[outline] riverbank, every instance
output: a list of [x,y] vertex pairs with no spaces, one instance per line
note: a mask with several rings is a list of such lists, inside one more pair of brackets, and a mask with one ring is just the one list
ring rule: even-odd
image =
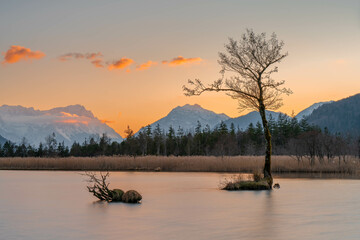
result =
[[[79,157],[57,158],[0,158],[0,170],[42,170],[97,171],[155,171],[178,172],[210,172],[249,173],[261,170],[263,167],[264,156],[237,156],[229,157],[199,156],[179,157],[171,156],[167,157],[161,156],[142,156],[138,157],[122,156],[113,156],[111,157],[101,156],[99,157]],[[300,162],[289,156],[273,156],[272,163],[272,172],[284,174],[315,173],[333,173],[360,176],[360,159],[353,157],[348,157],[344,160],[333,159],[330,161],[325,160],[323,161],[316,160],[312,166],[309,160],[305,158]]]

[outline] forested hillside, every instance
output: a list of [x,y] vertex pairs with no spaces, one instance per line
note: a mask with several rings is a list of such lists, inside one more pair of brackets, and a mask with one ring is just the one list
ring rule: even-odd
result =
[[326,127],[331,133],[339,133],[343,135],[349,134],[353,136],[360,136],[360,94],[358,94],[332,103],[325,104],[314,110],[312,114],[308,116],[307,120],[310,124],[318,126],[323,129]]
[[[118,155],[145,156],[143,155],[180,156],[203,155],[203,156],[264,155],[264,144],[263,130],[260,122],[254,125],[250,124],[246,130],[235,128],[233,124],[228,128],[224,122],[213,130],[208,126],[202,126],[199,121],[194,133],[186,132],[181,128],[175,129],[171,127],[165,133],[159,124],[153,129],[150,125],[146,127],[136,135],[134,136],[132,131],[128,128],[126,139],[122,143],[112,142],[105,134],[100,138],[90,138],[81,143],[76,142],[69,148],[62,143],[58,143],[54,135],[48,137],[44,144],[34,147],[30,145],[22,144],[17,145],[8,141],[2,146],[0,146],[0,156],[5,157],[12,157],[16,156],[25,157],[29,156],[44,157],[50,157]],[[276,155],[290,155],[294,156],[298,159],[305,157],[309,159],[331,159],[337,157],[343,159],[346,155],[360,156],[360,137],[346,137],[338,135],[333,135],[316,127],[309,125],[305,119],[298,122],[296,118],[290,118],[285,115],[279,115],[277,120],[270,120],[269,125],[273,138],[273,153]]]

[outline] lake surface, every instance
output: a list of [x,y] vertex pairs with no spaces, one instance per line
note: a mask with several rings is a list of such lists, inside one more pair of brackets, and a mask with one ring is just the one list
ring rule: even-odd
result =
[[360,180],[332,179],[274,179],[282,185],[279,190],[256,192],[249,191],[237,192],[220,191],[218,187],[221,180],[230,174],[202,173],[156,173],[134,172],[112,172],[110,179],[112,188],[133,189],[138,190],[143,196],[142,204],[130,205],[122,203],[99,203],[86,189],[85,177],[73,172],[23,171],[0,171],[0,239],[8,240],[13,239],[41,240],[46,239],[132,239],[272,239],[317,239],[360,239]]

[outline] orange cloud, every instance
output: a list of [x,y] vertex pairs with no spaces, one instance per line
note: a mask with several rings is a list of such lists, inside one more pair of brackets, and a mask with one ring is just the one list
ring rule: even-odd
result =
[[111,64],[108,65],[108,69],[110,70],[119,69],[123,69],[130,65],[134,62],[132,59],[128,58],[121,58],[120,60],[116,61]]
[[69,119],[65,119],[67,120],[60,120],[55,122],[62,123],[77,124],[81,124],[88,125],[88,122],[83,120]]
[[8,50],[6,53],[2,53],[4,56],[4,61],[1,63],[5,64],[8,63],[10,64],[15,63],[21,60],[38,59],[40,59],[44,57],[45,55],[43,52],[39,51],[31,51],[31,49],[20,46],[12,45]]
[[98,58],[98,57],[102,57],[103,55],[99,52],[97,53],[89,53],[85,54],[85,58],[88,59],[92,60]]
[[104,120],[100,120],[101,122],[106,124],[109,123],[114,123],[116,121]]
[[64,117],[80,117],[76,114],[73,114],[65,112],[61,112],[61,115],[62,113]]
[[136,69],[137,70],[145,70],[151,67],[152,66],[157,65],[157,62],[149,61],[147,62],[137,66]]
[[91,63],[96,67],[100,68],[104,67],[102,60],[98,59],[91,61]]
[[181,65],[189,63],[193,63],[202,61],[203,60],[199,57],[193,58],[185,58],[181,56],[177,56],[179,57],[174,58],[170,61],[165,61],[167,60],[162,61],[163,64],[168,64],[170,66],[174,66]]
[[58,60],[63,61],[67,61],[71,59],[71,58],[80,59],[86,59],[93,60],[99,57],[100,57],[104,56],[99,52],[97,53],[84,53],[86,54],[78,53],[70,53],[62,55],[58,57]]

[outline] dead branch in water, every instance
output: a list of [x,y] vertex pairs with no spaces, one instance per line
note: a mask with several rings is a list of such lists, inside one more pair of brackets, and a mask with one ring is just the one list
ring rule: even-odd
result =
[[105,173],[100,172],[100,177],[94,172],[85,172],[85,176],[89,177],[90,178],[86,181],[90,184],[87,187],[88,191],[94,195],[94,196],[103,201],[111,202],[112,200],[112,193],[110,189],[108,188],[110,183],[107,182],[107,179],[110,175],[109,171],[104,174]]

